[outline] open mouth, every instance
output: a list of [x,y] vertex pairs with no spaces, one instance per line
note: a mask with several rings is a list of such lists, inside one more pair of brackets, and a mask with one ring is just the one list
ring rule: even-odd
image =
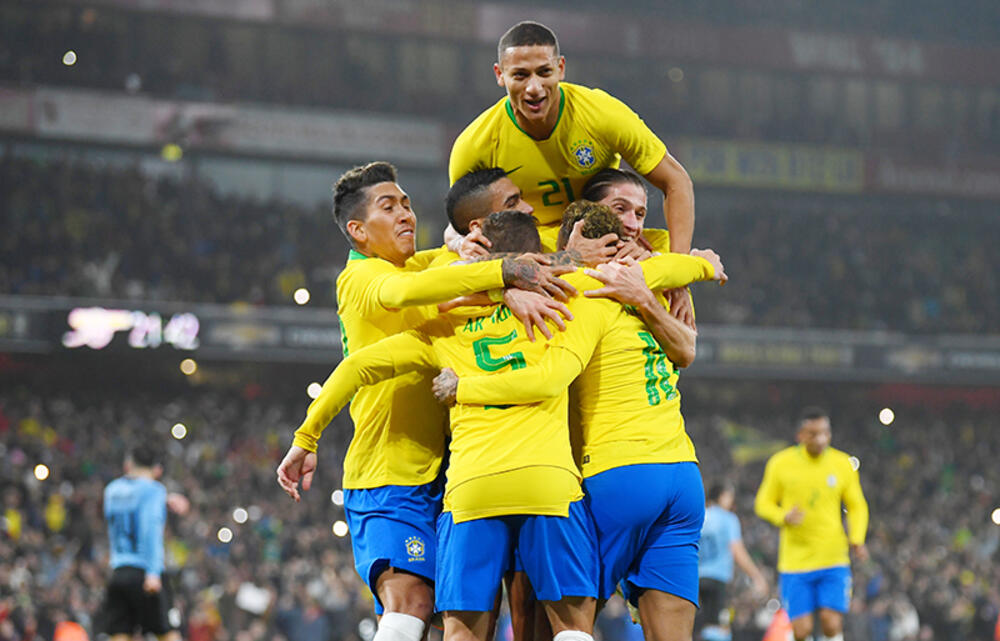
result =
[[414,230],[408,228],[402,230],[398,232],[397,236],[401,238],[413,238],[414,234]]
[[530,111],[535,112],[540,112],[542,109],[546,101],[545,97],[534,99],[525,99],[524,103]]

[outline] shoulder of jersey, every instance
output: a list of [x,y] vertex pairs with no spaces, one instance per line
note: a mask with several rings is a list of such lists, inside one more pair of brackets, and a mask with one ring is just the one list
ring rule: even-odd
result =
[[603,109],[612,106],[623,105],[624,103],[607,92],[601,89],[588,87],[571,83],[562,82],[561,84],[567,96],[567,102],[572,101],[574,110],[582,107],[593,106],[599,109]]
[[493,134],[496,124],[502,121],[502,118],[506,118],[505,103],[508,97],[504,96],[493,105],[485,110],[468,125],[463,130],[456,139],[456,145],[460,142],[467,142],[472,145],[484,138],[491,138]]

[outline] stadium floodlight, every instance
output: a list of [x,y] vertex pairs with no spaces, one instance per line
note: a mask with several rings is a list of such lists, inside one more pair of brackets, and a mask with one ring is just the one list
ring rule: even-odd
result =
[[62,63],[66,66],[73,66],[77,61],[77,53],[73,50],[69,50],[64,53],[62,59]]
[[187,376],[193,375],[197,370],[198,366],[195,360],[190,358],[185,358],[180,364],[180,368],[181,372]]
[[188,431],[185,425],[181,423],[176,423],[171,429],[171,434],[175,439],[180,440],[184,439],[187,435]]
[[309,290],[303,287],[299,287],[301,288],[296,289],[293,295],[294,301],[299,305],[304,305],[308,303],[311,297]]
[[227,527],[223,527],[218,530],[217,537],[220,542],[227,544],[232,541],[233,537],[233,533],[231,529]]
[[37,464],[34,469],[34,475],[37,480],[42,481],[46,480],[50,474],[50,470],[46,465],[42,464]]
[[992,522],[997,525],[1000,525],[1000,506],[999,508],[994,509],[992,513],[991,518]]
[[248,511],[242,507],[238,507],[234,509],[232,516],[233,520],[238,524],[242,524],[246,523],[249,517]]
[[339,520],[333,524],[332,530],[335,536],[339,537],[343,537],[347,535],[349,530],[348,526],[345,521]]
[[888,426],[894,422],[895,416],[894,411],[890,408],[886,407],[880,411],[878,416],[879,420],[884,426]]

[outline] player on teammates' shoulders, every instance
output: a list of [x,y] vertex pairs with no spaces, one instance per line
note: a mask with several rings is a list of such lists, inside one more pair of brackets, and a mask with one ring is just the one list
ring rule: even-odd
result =
[[[694,225],[694,195],[692,181],[681,164],[668,152],[665,145],[626,104],[601,90],[565,82],[565,58],[560,55],[558,39],[548,27],[528,20],[515,25],[500,38],[494,72],[498,83],[508,94],[480,115],[457,137],[448,163],[451,183],[473,170],[501,166],[522,190],[525,200],[534,208],[545,250],[553,251],[563,209],[579,197],[588,178],[605,167],[618,167],[622,158],[664,193],[664,215],[670,232],[669,247],[655,249],[683,253],[690,251]],[[674,314],[692,324],[693,317],[688,299],[678,293],[670,297]]]

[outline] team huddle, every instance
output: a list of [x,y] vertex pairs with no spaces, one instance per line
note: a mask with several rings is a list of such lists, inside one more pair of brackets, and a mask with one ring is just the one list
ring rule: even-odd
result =
[[[637,608],[647,639],[690,639],[699,601],[699,546],[705,514],[705,495],[694,446],[685,429],[677,383],[680,370],[695,359],[697,335],[688,284],[728,279],[720,258],[712,250],[690,250],[694,224],[693,187],[685,171],[651,130],[624,103],[601,91],[563,82],[565,67],[554,33],[536,22],[514,25],[500,40],[494,74],[508,95],[472,122],[456,140],[448,167],[452,184],[445,205],[450,224],[441,249],[415,251],[416,217],[391,165],[378,161],[347,171],[334,187],[334,218],[353,248],[337,283],[337,302],[345,358],[326,380],[277,471],[279,484],[295,499],[312,484],[321,432],[348,402],[355,429],[344,463],[344,502],[357,571],[372,590],[379,619],[375,641],[421,641],[433,613],[443,614],[445,639],[491,639],[502,585],[506,582],[515,638],[590,641],[597,609],[618,590]],[[840,503],[836,491],[849,492],[850,543],[863,546],[867,515],[856,472],[836,457],[834,472],[807,470],[829,488],[822,500]],[[781,493],[775,472],[766,478],[768,519],[790,528],[801,515],[798,495]],[[666,229],[646,229],[647,194],[643,177],[663,192]],[[832,524],[825,522],[808,536],[826,537]],[[815,602],[813,608],[842,610],[839,603]],[[841,453],[820,448],[817,460]],[[834,554],[822,568],[845,561]],[[789,568],[813,567],[808,561],[788,564]]]

